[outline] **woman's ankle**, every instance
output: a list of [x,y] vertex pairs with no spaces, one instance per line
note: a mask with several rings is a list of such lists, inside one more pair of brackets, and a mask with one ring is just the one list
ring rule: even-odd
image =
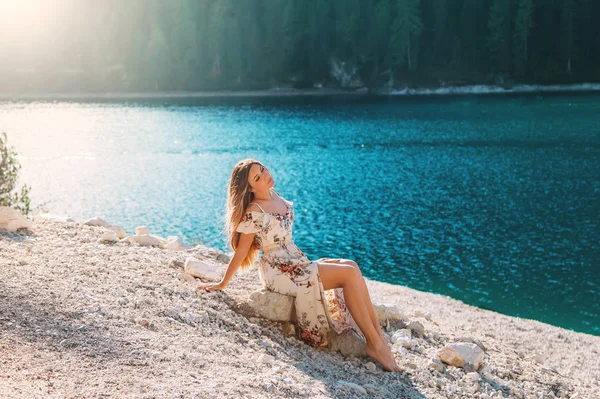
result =
[[372,346],[370,347],[378,351],[383,348],[384,348],[384,343],[381,337],[378,336],[376,339],[368,340],[367,341],[367,345]]

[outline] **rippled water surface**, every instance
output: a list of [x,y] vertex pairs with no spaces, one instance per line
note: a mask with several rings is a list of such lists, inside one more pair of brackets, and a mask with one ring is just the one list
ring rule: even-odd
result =
[[71,215],[77,220],[100,216],[132,233],[137,225],[147,225],[154,234],[183,236],[187,242],[197,242],[227,250],[221,223],[229,174],[236,161],[250,156],[259,159],[273,171],[276,190],[295,204],[294,239],[308,257],[342,257],[357,260],[366,277],[450,296],[481,307],[600,336],[600,95],[572,95],[399,98],[334,97],[326,98],[234,98],[226,99],[81,102],[0,102],[0,131],[7,131],[9,143],[21,153],[21,180],[33,187],[34,206],[47,200],[50,212]]

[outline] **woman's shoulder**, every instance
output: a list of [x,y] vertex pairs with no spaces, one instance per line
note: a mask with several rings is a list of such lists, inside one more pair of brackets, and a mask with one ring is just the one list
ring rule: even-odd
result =
[[262,209],[256,204],[254,203],[252,203],[248,205],[244,213],[248,213],[253,212],[263,213]]

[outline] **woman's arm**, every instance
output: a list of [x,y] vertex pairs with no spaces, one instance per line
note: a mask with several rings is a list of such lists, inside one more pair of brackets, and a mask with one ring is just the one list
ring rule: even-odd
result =
[[202,289],[211,290],[223,290],[229,283],[237,271],[241,264],[241,263],[246,256],[254,240],[255,233],[241,233],[238,245],[234,255],[231,259],[226,270],[225,274],[220,282],[215,284],[197,286],[198,290]]

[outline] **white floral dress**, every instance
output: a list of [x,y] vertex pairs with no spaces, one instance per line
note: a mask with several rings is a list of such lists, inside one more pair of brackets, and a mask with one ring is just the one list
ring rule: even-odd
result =
[[263,250],[259,263],[259,274],[263,285],[266,289],[295,297],[296,318],[300,338],[309,345],[319,347],[327,345],[327,333],[332,329],[339,334],[352,328],[360,337],[364,337],[345,305],[342,287],[324,291],[317,263],[324,261],[335,262],[335,259],[323,258],[311,261],[292,241],[292,229],[294,217],[293,202],[285,200],[275,190],[271,190],[283,200],[287,208],[286,214],[270,213],[262,211],[252,211],[245,213],[236,230],[241,233],[255,233],[254,246]]

